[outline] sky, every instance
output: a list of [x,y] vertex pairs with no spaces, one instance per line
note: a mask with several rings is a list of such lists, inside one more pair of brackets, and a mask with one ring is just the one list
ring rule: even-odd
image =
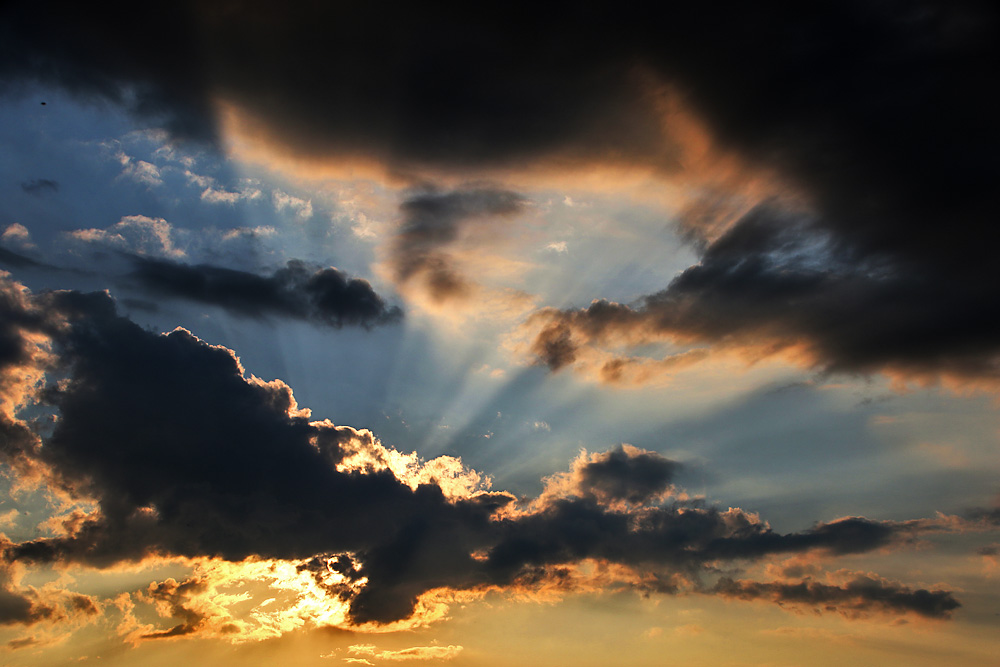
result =
[[384,665],[986,665],[1000,653],[1000,283],[995,277],[997,153],[997,10],[986,3],[905,1],[628,7],[620,3],[466,4],[203,2],[73,4],[8,2],[0,10],[0,646],[3,665],[109,664]]

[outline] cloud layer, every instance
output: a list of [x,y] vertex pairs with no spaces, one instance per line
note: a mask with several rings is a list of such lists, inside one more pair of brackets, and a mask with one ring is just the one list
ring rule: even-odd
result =
[[[599,347],[627,330],[629,343],[661,338],[706,345],[750,348],[751,356],[777,350],[805,352],[806,362],[824,369],[996,381],[998,292],[990,269],[1000,232],[994,223],[1000,110],[991,92],[997,73],[996,9],[974,2],[846,2],[791,9],[689,5],[623,12],[611,4],[510,7],[502,12],[465,5],[394,9],[391,19],[379,8],[341,5],[303,8],[251,2],[235,10],[188,3],[139,10],[114,3],[87,9],[14,2],[4,10],[0,78],[9,90],[33,82],[58,85],[84,99],[110,100],[177,137],[218,142],[218,108],[234,109],[273,143],[298,156],[379,162],[387,171],[421,180],[429,174],[614,164],[654,169],[666,178],[682,170],[686,127],[669,111],[675,103],[691,109],[722,153],[736,155],[749,171],[775,172],[781,193],[795,192],[796,206],[778,200],[755,209],[719,239],[711,222],[681,221],[703,259],[660,293],[646,295],[630,308],[601,306],[550,316],[535,351],[553,369],[575,360],[580,341]],[[442,250],[463,218],[494,211],[485,192],[419,196],[404,205],[404,227],[390,254],[398,279],[423,275],[438,296],[460,292],[464,284]],[[604,371],[609,380],[624,378],[637,363],[670,371],[676,364],[648,364],[624,355]],[[732,193],[705,194],[696,210],[710,210]],[[508,214],[517,201],[493,201]],[[122,37],[145,34],[145,43]]]
[[[933,522],[878,522],[860,518],[840,519],[797,533],[779,534],[756,516],[737,509],[722,510],[676,495],[670,483],[678,464],[654,453],[627,446],[579,458],[568,473],[550,479],[545,494],[526,506],[508,494],[487,491],[480,475],[455,469],[448,457],[422,464],[380,444],[370,433],[311,419],[283,382],[248,378],[232,351],[204,343],[182,329],[158,336],[119,316],[107,293],[50,292],[33,296],[9,281],[5,286],[4,391],[17,387],[15,367],[41,363],[51,379],[35,398],[59,412],[52,431],[40,437],[10,413],[7,425],[20,427],[20,437],[8,440],[4,460],[40,465],[48,482],[73,497],[92,499],[96,509],[65,516],[59,535],[2,544],[5,563],[80,563],[101,568],[158,555],[248,563],[248,559],[299,561],[333,603],[347,604],[351,623],[389,623],[410,617],[430,591],[531,590],[584,560],[622,567],[629,585],[654,593],[701,592],[760,598],[793,594],[763,585],[711,583],[717,563],[749,563],[785,554],[812,553],[834,557],[904,544],[923,531],[942,529]],[[172,610],[181,623],[152,637],[190,634],[210,625],[188,602],[206,591],[201,583],[172,582],[150,588],[146,596]],[[887,583],[874,599],[879,609],[944,617],[958,605],[947,591],[925,592]],[[8,585],[5,599],[9,617],[29,621],[32,608],[18,590]],[[865,595],[849,587],[847,593],[807,586],[816,598]],[[36,385],[23,385],[26,398]]]

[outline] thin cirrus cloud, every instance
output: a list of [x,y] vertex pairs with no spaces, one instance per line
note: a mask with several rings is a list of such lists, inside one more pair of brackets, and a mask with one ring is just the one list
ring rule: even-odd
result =
[[[675,493],[671,485],[678,464],[652,452],[624,446],[602,454],[583,456],[532,505],[520,506],[511,494],[489,491],[479,477],[449,493],[443,475],[398,465],[400,454],[380,444],[370,433],[311,419],[283,382],[248,379],[232,351],[206,344],[181,328],[165,335],[154,334],[120,316],[107,293],[52,292],[34,295],[6,280],[0,364],[10,405],[41,401],[61,414],[50,433],[38,432],[8,409],[3,413],[3,430],[19,437],[5,439],[4,458],[9,465],[75,497],[93,499],[93,510],[65,516],[57,535],[1,544],[5,564],[80,564],[102,568],[155,556],[248,563],[247,559],[296,560],[321,583],[335,572],[340,584],[322,587],[330,605],[347,605],[346,624],[391,624],[418,614],[421,600],[432,591],[532,590],[573,581],[572,568],[585,560],[623,568],[624,585],[652,594],[694,593],[780,601],[797,595],[794,585],[714,580],[718,563],[748,563],[800,553],[830,558],[904,546],[919,534],[960,529],[961,520],[950,518],[896,522],[844,517],[797,533],[777,533],[755,515],[733,508],[724,511]],[[802,584],[818,606],[826,598],[830,607],[946,618],[960,604],[950,592],[910,588],[896,582],[860,579],[841,584]],[[146,595],[171,607],[181,622],[171,629],[146,632],[146,639],[193,634],[210,625],[195,603],[210,584],[196,579],[153,584]],[[12,622],[31,623],[49,612],[8,579],[3,598]],[[64,378],[35,393],[39,383],[11,383],[20,367]]]

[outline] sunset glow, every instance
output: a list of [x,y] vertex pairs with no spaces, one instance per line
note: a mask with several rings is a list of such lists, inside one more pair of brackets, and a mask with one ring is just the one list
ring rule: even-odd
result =
[[970,3],[829,3],[786,11],[750,4],[645,10],[612,5],[392,6],[333,3],[103,3],[99,5],[9,2],[0,15],[0,524],[0,649],[3,665],[395,665],[982,665],[997,662],[1000,591],[1000,284],[995,277],[997,159],[996,11]]

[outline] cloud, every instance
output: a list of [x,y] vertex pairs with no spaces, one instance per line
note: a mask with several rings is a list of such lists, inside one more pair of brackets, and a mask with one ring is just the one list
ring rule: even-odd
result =
[[[168,128],[176,138],[217,139],[211,111],[218,97],[260,119],[267,134],[303,154],[368,156],[388,162],[453,164],[468,161],[506,164],[548,152],[568,153],[568,157],[613,155],[619,145],[640,156],[660,153],[660,129],[633,74],[629,44],[579,15],[534,10],[528,31],[521,11],[503,15],[471,8],[399,9],[388,23],[381,12],[362,6],[291,9],[256,3],[245,12],[218,12],[195,6],[144,11],[132,16],[111,5],[96,12],[70,12],[62,16],[24,6],[11,13],[11,28],[5,32],[4,75],[8,80],[38,80],[63,86],[82,97],[108,99],[125,107],[142,120]],[[344,58],[365,50],[367,27],[379,27],[384,51],[339,74],[336,93],[314,83]],[[162,51],[155,53],[123,43],[119,36],[145,26]],[[357,30],[337,29],[336,39],[321,48],[332,26],[351,25]],[[558,50],[539,36],[560,34]],[[521,35],[517,51],[504,46],[513,35]]]
[[938,590],[930,591],[923,589],[913,590],[896,582],[862,574],[841,586],[829,585],[806,580],[798,583],[737,581],[727,577],[722,578],[714,588],[712,592],[723,597],[750,600],[764,599],[783,605],[799,606],[826,611],[836,611],[853,618],[862,618],[873,613],[894,614],[913,613],[924,617],[937,619],[948,618],[953,611],[961,606],[950,592]]
[[526,201],[519,195],[511,191],[486,187],[472,187],[443,193],[431,192],[414,195],[399,206],[404,218],[391,246],[389,261],[395,280],[402,285],[414,282],[421,283],[435,302],[471,296],[474,291],[474,283],[458,271],[447,249],[458,240],[465,225],[495,223],[497,218],[509,217],[523,210]]
[[279,190],[275,190],[272,196],[274,204],[275,210],[279,212],[286,210],[290,210],[298,217],[304,220],[309,219],[313,214],[313,209],[311,201],[293,196]]
[[31,240],[30,233],[26,227],[18,223],[13,223],[6,228],[0,236],[0,240],[6,243],[12,243],[27,248],[35,247]]
[[105,229],[94,228],[77,230],[66,233],[70,239],[86,243],[95,243],[127,252],[160,257],[178,258],[186,256],[185,250],[177,245],[179,234],[168,221],[162,218],[154,218],[143,215],[125,216],[117,223]]
[[[670,108],[689,107],[721,154],[734,155],[752,173],[777,173],[778,190],[810,210],[808,220],[774,202],[745,216],[721,239],[713,219],[744,207],[729,204],[732,192],[705,193],[680,223],[704,258],[664,290],[632,304],[648,336],[677,337],[703,345],[745,347],[753,358],[782,350],[810,366],[854,373],[885,372],[898,377],[995,383],[997,326],[991,249],[1000,242],[993,201],[1000,136],[997,102],[990,93],[998,47],[996,9],[973,3],[924,2],[920,6],[850,1],[807,11],[679,4],[668,13],[594,8],[594,13],[547,10],[493,12],[477,7],[403,8],[388,22],[378,9],[358,5],[300,8],[254,3],[241,13],[185,6],[125,11],[115,4],[53,11],[44,3],[19,3],[5,15],[0,78],[12,84],[30,81],[59,85],[85,99],[107,99],[178,136],[218,143],[215,108],[235,108],[265,139],[301,158],[379,161],[389,173],[419,182],[426,173],[448,175],[612,164],[656,171],[667,178],[685,169],[682,149],[690,130]],[[454,223],[443,223],[438,242],[426,237],[418,208],[409,211],[392,260],[400,280],[420,275],[437,297],[461,293],[468,284],[443,251]],[[574,362],[578,332],[557,327],[541,359],[555,368]],[[383,49],[343,73],[338,63],[368,50],[369,27],[376,27]],[[305,201],[275,192],[274,204],[309,216]],[[161,48],[148,49],[118,36],[140,32]],[[630,378],[637,365],[611,367],[608,378]],[[336,69],[337,86],[315,85]],[[418,247],[412,256],[404,250],[411,233]],[[787,251],[812,255],[812,262],[794,260]],[[617,325],[598,332],[607,337],[625,329]]]
[[27,648],[32,646],[36,646],[42,643],[33,636],[26,636],[28,637],[19,638],[8,641],[6,645],[10,650],[18,650],[23,648]]
[[[255,2],[239,13],[188,5],[126,13],[116,4],[55,14],[45,4],[21,3],[7,13],[2,76],[10,82],[41,81],[62,86],[84,98],[102,98],[120,104],[147,122],[167,127],[178,137],[217,139],[212,103],[221,98],[255,118],[268,136],[302,155],[365,155],[399,168],[426,163],[463,170],[483,165],[518,165],[553,157],[576,162],[615,161],[662,164],[674,156],[650,80],[668,80],[708,121],[721,142],[763,163],[776,163],[793,178],[826,193],[851,189],[876,195],[868,202],[877,207],[907,191],[942,205],[942,192],[976,193],[978,201],[948,204],[975,209],[990,171],[996,109],[987,93],[995,25],[990,7],[928,1],[920,13],[907,6],[848,2],[809,11],[731,7],[724,13],[696,5],[622,12],[598,4],[591,13],[570,13],[559,7],[497,13],[478,7],[400,8],[390,22],[377,9],[360,6],[293,8]],[[329,90],[314,84],[346,58],[363,51],[377,26],[384,51],[361,60]],[[142,28],[159,49],[154,51],[119,38]]]
[[[439,646],[419,646],[396,650],[379,650],[373,645],[367,644],[351,645],[347,652],[353,656],[364,656],[379,660],[398,661],[421,660],[450,660],[456,658],[464,647],[455,645]],[[349,657],[348,661],[355,661]]]
[[54,194],[58,192],[60,186],[59,182],[51,179],[43,179],[34,179],[22,182],[20,185],[22,191],[28,194],[36,196],[41,196],[49,194]]
[[6,587],[6,582],[0,580],[0,604],[0,625],[22,624],[29,625],[51,616],[54,612],[51,608],[40,606],[27,597],[11,590]]
[[656,453],[640,449],[623,443],[610,451],[588,455],[585,451],[571,464],[570,472],[558,474],[548,478],[540,500],[544,504],[554,498],[575,497],[609,506],[621,503],[640,505],[663,499],[671,489],[670,483],[680,466]]
[[183,622],[166,630],[160,631],[153,631],[140,635],[139,639],[159,639],[177,637],[196,633],[206,624],[207,614],[190,606],[188,601],[191,595],[203,591],[206,587],[203,581],[195,580],[190,580],[180,583],[171,578],[161,583],[151,583],[145,593],[146,598],[151,601],[159,607],[163,616],[180,618]]
[[236,314],[252,317],[281,316],[304,320],[337,328],[344,326],[370,327],[397,322],[403,316],[398,307],[389,307],[366,280],[352,278],[332,267],[313,270],[301,262],[293,260],[270,276],[265,276],[207,265],[191,265],[136,256],[133,260],[135,269],[127,278],[131,283],[155,294],[190,300],[220,306]]
[[239,191],[231,191],[208,187],[201,193],[201,199],[209,203],[233,205],[238,202],[244,200],[254,201],[262,198],[263,194],[259,189],[253,188],[245,188]]
[[[624,580],[639,591],[666,593],[710,591],[720,563],[737,564],[805,553],[834,557],[905,545],[922,533],[953,529],[947,518],[890,523],[849,516],[798,532],[778,534],[756,515],[734,508],[724,510],[687,499],[670,486],[679,464],[652,452],[624,445],[607,452],[577,457],[569,472],[549,480],[545,492],[535,503],[517,503],[511,494],[488,491],[488,481],[450,456],[424,462],[380,444],[371,433],[312,419],[283,382],[248,377],[232,351],[204,343],[183,329],[156,335],[119,316],[108,293],[51,292],[34,295],[11,283],[3,293],[5,343],[0,361],[4,382],[20,380],[11,370],[36,364],[50,381],[24,383],[20,391],[58,412],[58,420],[40,436],[21,422],[24,438],[8,440],[2,453],[6,461],[26,460],[46,469],[46,479],[73,497],[91,499],[94,508],[65,522],[62,533],[3,545],[3,561],[22,565],[74,562],[101,569],[154,556],[191,558],[204,568],[187,582],[166,581],[148,589],[142,598],[179,621],[164,629],[134,627],[138,640],[205,633],[252,634],[219,608],[214,582],[269,577],[275,586],[312,591],[298,597],[296,621],[368,627],[443,616],[449,596],[557,587],[567,572],[587,561],[604,568],[600,581]],[[21,592],[9,587],[5,603],[11,622],[30,622],[34,608]],[[259,633],[273,636],[296,626],[278,615]],[[950,594],[933,592],[941,614],[949,610]],[[893,601],[923,594],[899,590],[884,594]],[[33,346],[50,352],[45,358],[31,352]]]
[[122,175],[134,181],[151,187],[155,186],[159,186],[163,184],[159,168],[155,165],[147,161],[139,160],[119,151],[116,156],[123,168]]
[[0,262],[9,266],[17,268],[37,268],[46,266],[30,258],[0,247]]
[[15,562],[7,562],[6,551],[11,544],[5,535],[0,534],[0,551],[4,560],[0,564],[0,626],[18,625],[33,626],[40,623],[65,623],[88,622],[100,614],[100,607],[92,597],[61,589],[50,583],[40,588],[22,585],[20,579],[24,570]]
[[[628,348],[652,342],[693,347],[704,359],[713,350],[734,350],[751,360],[781,354],[828,372],[883,373],[920,380],[956,379],[994,383],[1000,379],[1000,317],[983,305],[996,299],[994,282],[964,283],[965,278],[932,263],[916,272],[907,260],[889,253],[873,254],[829,232],[816,219],[792,214],[772,206],[761,206],[744,217],[722,236],[705,247],[699,263],[682,272],[663,290],[628,305],[599,300],[582,310],[542,311],[533,317],[537,334],[531,347],[538,360],[554,370],[574,364],[592,349]],[[618,364],[636,361],[626,355]]]

